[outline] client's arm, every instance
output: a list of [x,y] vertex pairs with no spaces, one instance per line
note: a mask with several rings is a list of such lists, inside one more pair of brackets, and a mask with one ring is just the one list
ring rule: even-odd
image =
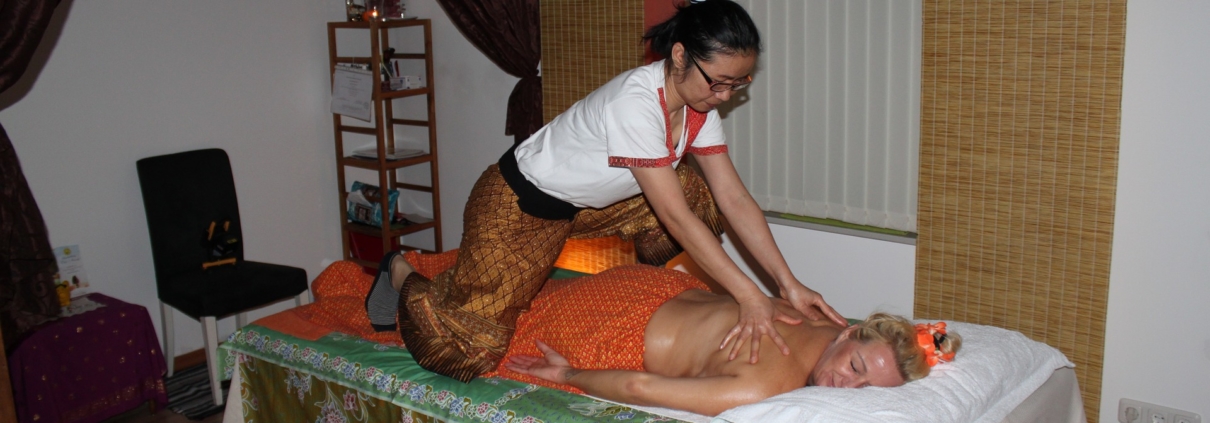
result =
[[511,370],[557,383],[571,385],[591,395],[618,402],[639,405],[672,408],[713,416],[733,407],[756,402],[777,394],[770,385],[759,383],[755,378],[739,376],[718,376],[697,378],[667,377],[645,372],[625,370],[582,370],[573,368],[564,357],[539,340],[536,345],[545,357],[515,356],[505,365]]

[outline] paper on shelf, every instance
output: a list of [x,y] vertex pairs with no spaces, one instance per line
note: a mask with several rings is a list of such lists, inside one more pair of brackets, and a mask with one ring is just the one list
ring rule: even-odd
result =
[[354,69],[338,66],[334,68],[332,86],[331,113],[348,116],[370,122],[373,85],[373,76],[369,70]]

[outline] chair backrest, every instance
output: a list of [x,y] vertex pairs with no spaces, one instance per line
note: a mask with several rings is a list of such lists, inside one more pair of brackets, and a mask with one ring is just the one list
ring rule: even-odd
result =
[[[214,220],[221,226],[225,220],[230,222],[227,232],[242,240],[238,203],[228,155],[222,149],[203,149],[141,159],[136,162],[148,226],[157,281],[157,286],[170,277],[181,274],[201,271],[203,262],[209,259],[209,250],[204,242],[208,225]],[[243,262],[243,249],[237,248],[236,259]]]

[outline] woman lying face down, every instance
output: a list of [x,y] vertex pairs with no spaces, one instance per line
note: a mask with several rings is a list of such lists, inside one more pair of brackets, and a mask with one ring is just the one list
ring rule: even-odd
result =
[[[679,409],[709,415],[806,386],[857,388],[870,386],[893,387],[926,376],[932,363],[950,360],[961,345],[957,334],[944,334],[944,323],[919,329],[904,318],[878,313],[859,324],[844,328],[830,322],[804,319],[798,324],[776,323],[775,327],[791,351],[788,355],[768,337],[753,337],[737,355],[747,358],[754,349],[760,360],[732,360],[729,351],[719,349],[720,341],[731,333],[740,312],[734,298],[707,292],[701,282],[681,272],[646,266],[624,266],[592,276],[568,280],[543,291],[520,320],[505,361],[493,374],[626,403]],[[775,300],[775,305],[784,312],[801,318],[788,302]]]

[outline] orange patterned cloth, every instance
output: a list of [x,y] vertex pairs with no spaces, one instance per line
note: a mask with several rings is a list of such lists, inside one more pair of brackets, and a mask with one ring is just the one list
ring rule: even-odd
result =
[[597,238],[581,239],[572,238],[566,241],[554,265],[557,268],[590,274],[595,274],[611,268],[638,262],[633,241],[625,240],[618,236]]
[[[689,289],[707,289],[705,284],[684,272],[644,265],[634,264],[607,270],[596,275],[549,281],[531,304],[531,309],[519,316],[517,329],[505,356],[522,355],[541,356],[534,341],[540,339],[567,357],[574,367],[585,369],[606,369],[643,370],[644,336],[646,325],[656,310],[668,300]],[[296,309],[297,314],[317,325],[383,344],[403,344],[399,332],[374,332],[364,309],[364,299],[373,282],[373,276],[365,273],[360,265],[347,261],[332,263],[315,280],[311,288],[316,302]],[[457,249],[438,254],[406,253],[404,257],[422,276],[431,277],[452,266],[456,260]],[[499,376],[577,393],[583,393],[572,386],[551,383],[507,370],[502,366],[482,376]],[[284,333],[291,334],[289,328],[282,326]]]
[[651,317],[660,306],[677,295],[690,289],[708,289],[702,282],[683,272],[637,264],[610,269],[596,275],[549,281],[531,304],[531,308],[518,318],[517,327],[504,360],[496,370],[483,376],[499,376],[576,393],[584,393],[568,385],[557,384],[508,370],[504,365],[512,355],[542,356],[534,341],[541,340],[565,356],[574,368],[590,370],[616,369],[643,371],[644,331]]
[[[315,298],[314,303],[295,309],[299,315],[313,323],[332,330],[358,336],[378,343],[398,345],[403,343],[399,333],[395,331],[375,332],[370,325],[364,306],[365,297],[372,285],[374,276],[365,273],[361,266],[350,261],[340,261],[332,264],[317,277],[312,284],[312,292]],[[456,259],[457,249],[438,254],[421,254],[414,252],[406,253],[404,257],[422,275],[431,277],[452,266]],[[308,336],[285,327],[274,327],[285,333],[306,338]]]
[[[296,309],[299,315],[316,324],[333,330],[358,336],[379,343],[397,345],[402,344],[399,334],[393,331],[383,332],[375,332],[371,327],[364,305],[365,295],[369,292],[373,279],[371,275],[365,273],[360,265],[349,261],[339,261],[328,266],[312,283],[312,291],[315,302]],[[282,331],[287,334],[296,335],[290,331]]]

